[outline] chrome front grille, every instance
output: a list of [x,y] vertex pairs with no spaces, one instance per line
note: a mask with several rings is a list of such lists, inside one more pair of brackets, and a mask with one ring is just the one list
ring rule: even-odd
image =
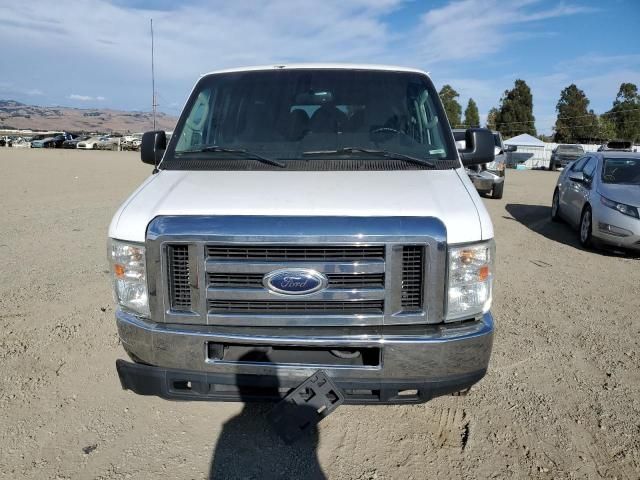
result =
[[[158,217],[150,223],[147,233],[147,256],[150,306],[153,319],[161,322],[208,325],[212,327],[280,327],[284,328],[336,326],[348,327],[436,323],[442,322],[446,273],[446,229],[438,219],[410,217],[278,217],[226,216],[222,217]],[[265,286],[265,276],[284,269],[307,269],[323,275],[326,279],[322,288],[303,294],[290,294]]]
[[[385,270],[385,246],[355,246],[227,245],[206,245],[205,250],[208,308],[208,313],[214,322],[228,323],[228,319],[220,317],[225,314],[264,315],[278,315],[283,316],[304,314],[347,315],[384,314]],[[307,268],[321,273],[328,278],[327,288],[315,294],[299,296],[277,294],[265,287],[263,281],[267,274],[283,268]]]

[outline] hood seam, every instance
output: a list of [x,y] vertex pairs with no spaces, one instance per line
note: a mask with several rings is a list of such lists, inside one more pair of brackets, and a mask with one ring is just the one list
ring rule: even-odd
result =
[[455,171],[458,178],[468,195],[470,200],[474,207],[479,225],[480,232],[480,236],[481,240],[485,240],[484,235],[482,221],[477,205],[465,183],[462,179],[458,170],[456,169]]

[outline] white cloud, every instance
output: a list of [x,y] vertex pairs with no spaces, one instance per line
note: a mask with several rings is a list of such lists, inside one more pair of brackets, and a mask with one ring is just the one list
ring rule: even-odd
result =
[[85,95],[71,94],[67,97],[72,100],[84,101],[88,101],[93,100],[93,97]]
[[[123,68],[131,68],[145,76],[149,74],[150,45],[149,18],[154,20],[157,76],[167,78],[194,79],[197,74],[224,67],[285,61],[342,61],[383,56],[388,51],[391,35],[384,21],[385,15],[400,6],[404,0],[357,0],[348,2],[341,0],[269,0],[242,2],[213,1],[205,5],[179,4],[173,11],[155,11],[127,8],[102,0],[58,0],[56,10],[66,13],[55,21],[63,32],[55,38],[56,51],[71,49],[80,58],[90,54]],[[26,42],[40,48],[51,48],[51,33],[37,28],[45,19],[42,12],[50,10],[49,0],[32,0],[25,6],[4,8],[0,26],[0,38],[10,43],[19,35]]]
[[527,30],[525,24],[551,18],[593,12],[593,8],[561,4],[556,7],[548,9],[533,9],[538,2],[530,0],[515,2],[507,2],[496,0],[463,0],[449,3],[443,7],[431,10],[422,15],[420,24],[414,33],[423,52],[424,60],[430,63],[458,61],[466,59],[479,59],[499,51],[509,42],[539,35],[548,35],[553,33],[542,30]]
[[96,96],[96,97],[85,95],[74,94],[70,94],[67,98],[72,99],[70,100],[85,101],[104,101],[106,97],[100,96]]
[[11,82],[0,81],[0,93],[12,95],[13,94],[18,94],[32,96],[41,96],[45,94],[42,90],[35,88],[26,88],[18,87]]

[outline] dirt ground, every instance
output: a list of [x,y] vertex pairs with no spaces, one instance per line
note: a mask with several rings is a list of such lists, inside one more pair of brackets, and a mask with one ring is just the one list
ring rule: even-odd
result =
[[288,448],[265,426],[265,407],[238,404],[176,403],[121,391],[113,364],[124,353],[118,343],[105,250],[107,226],[117,206],[152,170],[135,153],[0,149],[0,478],[89,478],[94,479],[151,478],[314,478],[349,479],[504,478],[640,478],[640,260],[615,254],[581,250],[575,232],[549,221],[549,205],[557,173],[542,171],[508,171],[504,200],[484,200],[494,221],[498,256],[494,306],[497,330],[489,374],[465,397],[444,397],[416,406],[343,406],[321,423],[317,436]]

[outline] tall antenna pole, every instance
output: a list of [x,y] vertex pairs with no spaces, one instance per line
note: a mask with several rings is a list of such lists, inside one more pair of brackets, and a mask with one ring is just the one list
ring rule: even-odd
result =
[[156,131],[156,105],[157,107],[156,100],[155,82],[154,65],[154,44],[153,25],[153,21],[154,20],[150,19],[151,41],[151,62],[152,84],[152,101],[153,123],[153,130]]

